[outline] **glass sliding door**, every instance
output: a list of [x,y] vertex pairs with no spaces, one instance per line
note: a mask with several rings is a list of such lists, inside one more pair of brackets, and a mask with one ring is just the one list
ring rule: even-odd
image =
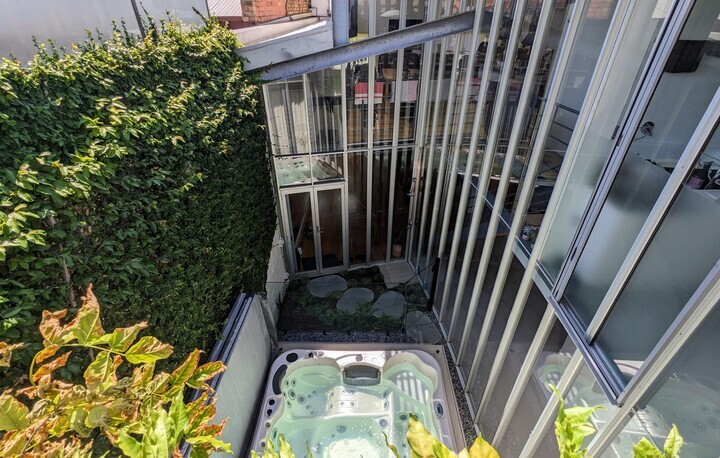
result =
[[320,250],[320,270],[326,270],[335,267],[342,267],[344,264],[344,240],[343,221],[344,215],[342,197],[342,189],[338,187],[326,189],[316,189],[316,194],[319,244]]
[[290,246],[290,250],[292,254],[290,258],[294,272],[313,272],[317,270],[316,261],[316,249],[314,229],[314,215],[312,201],[312,190],[298,192],[285,194],[284,202],[287,214],[287,221],[288,229],[287,233],[291,234]]
[[344,186],[339,184],[317,186],[309,188],[288,189],[281,191],[285,229],[291,240],[286,246],[290,261],[290,266],[293,273],[306,274],[315,274],[342,269],[346,266],[347,253],[346,232],[347,225]]

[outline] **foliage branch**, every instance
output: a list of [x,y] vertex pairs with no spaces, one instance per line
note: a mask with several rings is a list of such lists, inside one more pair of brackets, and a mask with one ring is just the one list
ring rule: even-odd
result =
[[[92,291],[90,286],[74,319],[64,324],[66,311],[44,312],[40,327],[44,348],[35,355],[29,373],[30,386],[13,392],[9,389],[0,396],[0,431],[6,431],[0,442],[0,456],[47,457],[88,457],[92,455],[94,437],[102,433],[128,457],[181,457],[179,446],[183,440],[192,445],[191,456],[206,457],[214,450],[229,451],[229,446],[217,439],[226,423],[209,424],[215,414],[215,406],[208,402],[212,390],[205,382],[225,369],[221,362],[212,362],[199,365],[200,351],[194,350],[183,363],[170,373],[155,372],[155,364],[171,355],[173,348],[151,336],[137,337],[148,324],[143,322],[106,333],[101,325],[99,304]],[[94,360],[84,369],[82,385],[63,380],[58,371],[67,364],[72,351],[95,351]],[[11,353],[21,345],[0,343],[0,364],[9,364]],[[186,405],[183,398],[186,387],[201,390],[201,396]]]
[[[150,23],[146,38],[135,37],[118,27],[110,38],[90,35],[71,52],[42,45],[30,65],[7,59],[0,60],[0,341],[29,343],[13,353],[13,367],[0,371],[1,384],[23,379],[33,354],[43,347],[37,329],[43,307],[52,311],[77,308],[83,286],[93,283],[104,302],[103,321],[113,328],[146,319],[153,335],[176,346],[170,362],[178,362],[195,348],[208,349],[214,342],[235,296],[242,290],[263,290],[275,219],[258,81],[244,73],[235,35],[211,19],[203,27],[189,28],[176,22]],[[82,360],[72,357],[60,372],[80,376]]]

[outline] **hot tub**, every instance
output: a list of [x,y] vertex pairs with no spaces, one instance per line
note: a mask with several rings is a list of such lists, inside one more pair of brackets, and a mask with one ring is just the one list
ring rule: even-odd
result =
[[251,448],[260,453],[268,438],[277,445],[280,434],[290,443],[296,456],[333,457],[389,457],[384,438],[397,447],[402,457],[410,454],[405,438],[410,414],[416,416],[427,429],[452,449],[462,448],[462,433],[442,347],[427,345],[420,349],[416,346],[380,350],[376,344],[350,345],[317,344],[311,347],[297,348],[284,351],[272,364]]

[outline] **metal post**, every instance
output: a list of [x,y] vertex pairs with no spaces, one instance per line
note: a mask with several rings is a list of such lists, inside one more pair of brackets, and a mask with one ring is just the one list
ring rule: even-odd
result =
[[[438,215],[442,201],[445,174],[446,174],[446,156],[449,140],[449,131],[456,97],[457,81],[457,71],[453,71],[450,82],[450,89],[446,106],[445,119],[443,129],[443,135],[440,150],[441,157],[439,167],[435,193],[432,210],[432,215],[428,243],[428,250],[426,259],[428,262],[432,255],[435,233],[437,226]],[[459,63],[459,55],[461,35],[456,37],[452,69],[457,70]],[[439,246],[437,256],[442,257],[443,248]],[[451,205],[452,203],[445,202],[446,205]]]
[[350,27],[349,10],[349,3],[345,0],[331,0],[331,8],[333,32],[333,43],[335,47],[345,45],[349,43],[349,31]]
[[[485,9],[480,5],[475,8],[475,18],[469,52],[460,111],[458,119],[459,125],[456,134],[452,171],[448,187],[449,195],[447,202],[453,202],[455,184],[457,177],[456,169],[462,145],[464,130],[462,124],[467,114],[467,107],[470,96],[470,89],[473,81],[474,71],[477,59],[480,34]],[[461,234],[457,222],[446,273],[446,285],[451,281],[454,271],[454,266]],[[464,214],[463,210],[467,205],[469,190],[468,182],[464,181],[458,211],[458,219],[460,230],[462,226]],[[443,226],[441,231],[440,246],[444,246],[448,228],[452,205],[446,205]],[[444,318],[446,302],[451,288],[445,288],[441,299],[439,316]],[[474,156],[473,152],[469,150],[467,163],[471,162],[470,156]],[[492,58],[485,59],[484,68]],[[478,104],[477,111],[481,110],[482,105]],[[499,20],[495,16],[493,20]]]
[[[503,120],[504,107],[518,45],[520,32],[523,26],[523,20],[526,4],[526,0],[517,0],[516,7],[509,39],[507,43],[502,72],[496,93],[496,99],[494,104],[492,122],[486,147],[484,153],[480,184],[478,188],[478,201],[482,202],[487,193],[494,156],[498,141]],[[489,262],[491,251],[483,251],[477,273],[470,302],[473,313],[467,316],[471,319],[467,320],[463,330],[463,335],[457,357],[461,359],[467,344],[474,316],[476,312]],[[488,247],[487,240],[494,237],[496,228],[488,227],[485,246]],[[468,378],[468,386],[472,383],[473,375],[476,365],[475,360]],[[502,203],[496,200],[494,205],[502,207]],[[481,211],[481,207],[476,209]]]
[[[534,368],[550,333],[555,323],[556,319],[552,306],[547,303],[545,313],[539,325],[538,329],[529,349],[504,408],[502,416],[499,424],[492,439],[492,443],[497,445],[501,442],[519,403],[521,398],[534,374]],[[482,410],[478,409],[477,417],[479,418]],[[485,394],[487,396],[491,389],[486,389]]]
[[[544,146],[550,131],[554,109],[562,87],[563,79],[557,75],[549,89],[538,135],[531,154],[525,177],[526,184],[522,188],[491,295],[481,334],[481,339],[478,346],[484,350],[495,313],[498,308],[507,277],[514,258],[513,249],[516,238],[519,234],[534,191],[534,183],[544,155]],[[517,293],[513,306],[489,375],[478,411],[482,413],[489,402],[506,356],[525,307],[529,293],[532,287],[533,282],[522,282],[521,288]],[[543,50],[554,2],[545,2],[540,13],[540,22],[537,29],[526,77],[523,86],[517,116],[522,120],[528,105],[540,56],[535,50]],[[489,227],[496,227],[502,206],[497,203],[504,200],[514,157],[518,146],[522,123],[515,122],[507,151],[506,160],[496,198],[496,206]],[[586,0],[578,0],[574,5],[565,39],[559,54],[556,67],[564,70],[569,61],[574,40],[579,26]],[[487,237],[485,244],[491,244],[482,249],[491,252],[494,238]]]
[[[286,78],[327,68],[350,61],[362,59],[369,56],[404,48],[467,31],[472,29],[474,12],[466,12],[449,17],[418,25],[401,30],[391,32],[327,50],[253,70],[261,73],[261,78],[265,81],[269,81]],[[243,55],[243,47],[235,50],[236,54]]]

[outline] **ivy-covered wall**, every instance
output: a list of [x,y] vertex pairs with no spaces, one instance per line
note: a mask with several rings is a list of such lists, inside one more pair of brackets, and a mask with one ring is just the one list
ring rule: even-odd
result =
[[[63,58],[53,50],[41,51],[29,68],[5,59],[0,66],[0,341],[34,341],[42,309],[76,308],[81,292],[91,282],[104,310],[103,322],[108,329],[147,319],[152,334],[174,345],[178,360],[195,347],[207,349],[214,343],[235,295],[242,290],[263,290],[276,218],[265,146],[264,121],[258,82],[242,72],[242,61],[232,51],[238,45],[233,33],[210,21],[205,27],[187,31],[174,22],[151,28],[145,40],[118,33],[107,39],[91,38]],[[22,366],[37,346],[15,353]]]

